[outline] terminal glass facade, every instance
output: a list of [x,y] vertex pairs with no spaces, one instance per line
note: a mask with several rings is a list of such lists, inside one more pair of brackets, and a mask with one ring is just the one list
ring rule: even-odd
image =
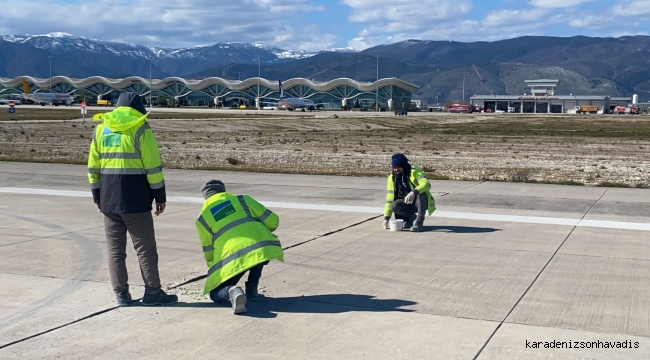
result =
[[[127,91],[140,94],[147,105],[151,99],[155,106],[221,107],[238,108],[242,106],[255,107],[259,95],[262,107],[276,107],[280,98],[279,90],[267,86],[262,82],[251,82],[252,85],[242,88],[239,82],[216,81],[212,84],[207,80],[205,86],[200,86],[198,81],[187,82],[174,79],[155,80],[152,93],[149,81],[138,78],[131,78],[119,80],[97,78],[97,82],[84,79],[61,80],[54,77],[52,85],[52,92],[67,93],[76,96],[76,103],[84,101],[91,106],[101,99],[116,103],[121,93]],[[304,84],[293,82],[288,86],[284,84],[284,96],[311,99],[321,109],[342,109],[346,105],[352,109],[373,109],[377,99],[380,107],[385,110],[395,108],[409,108],[414,87],[405,83],[403,87],[399,80],[393,78],[390,82],[383,81],[379,87],[368,84],[359,85],[352,81],[337,81],[342,84],[322,90],[323,84],[311,86],[306,80]],[[0,79],[0,98],[22,94],[22,86],[19,80],[15,86],[2,86],[6,79]],[[33,92],[49,92],[49,79],[39,80],[40,86],[32,81],[27,81]],[[84,86],[75,86],[75,83],[84,83]]]

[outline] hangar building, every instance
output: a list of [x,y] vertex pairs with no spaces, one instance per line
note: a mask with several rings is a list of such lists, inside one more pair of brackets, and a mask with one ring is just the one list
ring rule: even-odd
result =
[[598,106],[601,110],[604,108],[610,112],[617,106],[627,106],[632,103],[632,97],[615,97],[600,95],[555,95],[555,90],[560,80],[539,79],[541,80],[527,80],[526,84],[531,90],[530,94],[518,95],[476,95],[470,98],[471,105],[483,107],[486,111],[489,109],[493,112],[500,110],[521,113],[569,113],[575,110],[577,106],[585,105],[590,106]]

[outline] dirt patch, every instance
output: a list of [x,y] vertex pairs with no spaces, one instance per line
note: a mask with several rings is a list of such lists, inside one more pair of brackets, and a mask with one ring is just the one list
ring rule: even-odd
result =
[[[165,166],[177,168],[368,176],[384,176],[389,170],[390,156],[397,151],[406,154],[413,164],[423,167],[430,179],[479,180],[553,183],[583,185],[646,187],[650,184],[650,117],[634,116],[589,116],[454,115],[391,117],[318,116],[297,118],[263,115],[254,118],[230,117],[211,115],[213,120],[150,120],[158,141]],[[92,122],[57,121],[48,123],[28,122],[18,123],[0,122],[0,160],[15,160],[85,162],[94,126]],[[194,119],[203,114],[172,114],[177,117],[190,116]]]

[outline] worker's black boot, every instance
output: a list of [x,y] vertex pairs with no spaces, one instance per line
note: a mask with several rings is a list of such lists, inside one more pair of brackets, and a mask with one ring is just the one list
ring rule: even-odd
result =
[[403,227],[404,229],[408,229],[412,228],[417,217],[417,215],[416,214],[412,214],[405,222]]
[[258,284],[254,284],[247,282],[245,284],[245,290],[247,299],[253,301],[257,299],[258,295]]
[[127,306],[133,302],[131,294],[127,291],[123,293],[116,296],[118,306],[122,307],[123,306]]
[[422,223],[418,222],[416,222],[410,229],[411,232],[421,232],[423,227]]

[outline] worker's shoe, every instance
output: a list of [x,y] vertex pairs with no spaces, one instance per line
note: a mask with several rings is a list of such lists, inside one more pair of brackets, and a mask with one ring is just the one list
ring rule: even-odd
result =
[[116,298],[117,303],[119,307],[127,306],[131,303],[133,302],[131,294],[127,291],[125,292],[117,295]]
[[229,300],[231,302],[234,314],[240,314],[248,312],[245,306],[246,302],[246,295],[243,290],[239,287],[231,287],[228,291]]
[[411,232],[421,232],[423,227],[423,222],[421,221],[417,221],[410,229]]
[[175,295],[168,295],[161,289],[158,293],[154,294],[145,294],[142,300],[142,304],[146,306],[150,306],[163,305],[161,306],[174,304],[178,302],[178,297]]
[[258,295],[258,290],[257,288],[258,284],[253,284],[246,282],[245,285],[245,289],[247,300],[255,301],[257,299]]
[[412,228],[417,217],[417,214],[412,214],[406,222],[405,220],[405,223],[403,227],[404,229],[408,229]]

